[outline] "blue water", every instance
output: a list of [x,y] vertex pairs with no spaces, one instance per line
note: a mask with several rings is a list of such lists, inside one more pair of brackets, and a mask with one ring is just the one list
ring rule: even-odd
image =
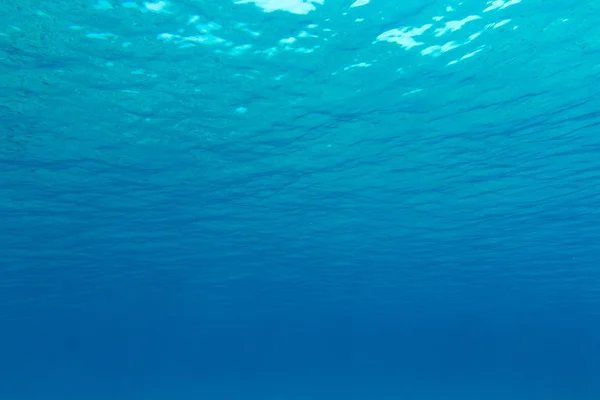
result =
[[279,0],[170,0],[163,2],[75,0],[65,1],[3,0],[0,4],[0,400],[200,399],[213,400],[538,400],[600,400],[600,6],[595,2],[524,0],[405,1]]

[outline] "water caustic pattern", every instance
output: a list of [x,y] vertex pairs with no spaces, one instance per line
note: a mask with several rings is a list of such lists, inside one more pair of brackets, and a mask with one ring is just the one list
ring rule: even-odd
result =
[[319,0],[27,1],[0,1],[0,344],[0,395],[1,399],[172,398],[178,390],[198,394],[180,398],[241,399],[600,399],[600,268],[600,97],[600,3],[529,0],[455,1]]
[[[597,124],[595,87],[599,69],[595,55],[597,26],[589,16],[595,3],[549,10],[543,3],[512,0],[446,2],[328,1],[275,0],[122,2],[103,0],[51,3],[8,1],[2,4],[2,83],[5,99],[2,104],[4,189],[2,208],[12,230],[20,229],[22,219],[59,232],[60,221],[72,223],[73,241],[115,234],[110,246],[129,246],[125,237],[165,247],[163,256],[188,256],[198,260],[231,259],[259,253],[278,264],[282,257],[308,257],[314,246],[327,248],[327,270],[335,274],[358,259],[386,262],[397,257],[452,265],[495,257],[490,249],[502,242],[510,261],[537,259],[533,244],[555,243],[552,250],[570,263],[593,265],[596,255],[580,254],[575,243],[580,236],[594,237],[588,225],[572,237],[555,236],[594,214],[595,189],[578,182],[598,176],[593,151],[599,142],[589,132]],[[180,241],[162,240],[162,235],[179,235],[173,226],[137,231],[135,227],[167,223],[168,216],[182,222]],[[8,235],[14,263],[26,250],[22,235]],[[372,270],[373,285],[383,285],[391,269]],[[591,292],[596,280],[579,281],[581,297]],[[479,250],[465,253],[447,250],[467,243]],[[295,273],[283,267],[276,279],[292,279]],[[97,217],[84,233],[77,227]],[[126,230],[120,225],[124,216],[131,221]],[[215,273],[217,281],[230,275]],[[523,272],[523,279],[536,279]]]
[[[167,30],[156,35],[155,40],[172,43],[178,48],[193,48],[199,46],[211,46],[214,53],[242,56],[249,53],[270,57],[283,52],[311,53],[327,51],[328,47],[344,41],[347,31],[360,31],[356,24],[388,25],[391,18],[386,17],[386,2],[380,2],[380,7],[365,0],[358,0],[348,6],[339,3],[335,5],[337,13],[327,18],[314,17],[313,21],[321,23],[308,23],[292,36],[281,38],[277,41],[269,40],[273,46],[265,47],[265,40],[261,40],[261,36],[273,37],[270,27],[261,22],[257,23],[220,19],[216,21],[208,15],[192,14],[193,8],[183,2],[112,2],[108,0],[100,0],[94,5],[91,1],[87,8],[92,13],[103,19],[118,18],[139,21],[135,24],[152,24],[153,31],[162,26]],[[373,41],[395,43],[408,50],[418,46],[422,55],[436,56],[472,43],[486,30],[499,28],[508,24],[509,29],[516,30],[518,25],[511,24],[511,18],[497,19],[508,16],[501,12],[508,7],[519,4],[521,0],[496,0],[482,3],[478,13],[471,14],[473,6],[465,7],[462,2],[444,7],[437,5],[426,8],[439,14],[422,18],[420,26],[399,26],[379,34]],[[324,1],[286,0],[266,0],[262,1],[240,0],[235,5],[254,5],[266,13],[281,12],[304,15],[318,12],[320,8],[326,10]],[[112,31],[109,26],[93,26],[81,22],[62,27],[78,32],[85,38],[110,41],[111,45],[126,48],[135,45],[125,32]],[[234,18],[236,9],[240,15],[248,14],[248,10],[230,5],[220,5],[217,9],[229,11],[224,17]],[[469,46],[470,52],[461,54],[460,58],[449,61],[451,65],[482,50],[486,45]],[[52,10],[30,9],[31,13],[40,18],[53,18]],[[9,37],[22,30],[17,25],[11,25],[3,35]],[[365,67],[378,60],[370,59],[357,65]],[[466,23],[477,21],[473,29],[465,28]],[[372,8],[367,12],[353,9],[365,6]],[[361,57],[361,52],[357,49],[355,57]],[[150,77],[159,77],[155,72]],[[461,30],[457,36],[451,34]],[[141,73],[135,70],[130,73]],[[59,13],[65,10],[55,10]],[[392,10],[399,7],[394,5]]]
[[[216,265],[247,258],[260,265],[276,265],[266,272],[250,267],[243,270],[206,268],[186,284],[193,293],[195,283],[243,279],[249,274],[292,283],[308,272],[294,261],[315,262],[317,281],[353,280],[344,272],[348,265],[396,262],[443,265],[485,271],[486,260],[504,259],[501,275],[531,282],[544,272],[516,268],[520,262],[545,264],[556,262],[593,267],[598,254],[578,247],[583,237],[594,245],[597,191],[592,183],[598,172],[594,151],[600,143],[592,132],[596,125],[597,27],[589,15],[598,8],[592,3],[549,10],[543,3],[512,0],[445,2],[324,1],[274,0],[223,2],[172,1],[124,2],[102,0],[86,2],[4,2],[2,6],[2,108],[3,216],[7,223],[5,262],[15,265],[24,257],[63,261],[56,248],[75,264],[93,255],[97,240],[119,253],[134,251],[165,263],[172,258]],[[446,276],[445,268],[433,270],[434,280],[420,267],[400,276],[390,267],[366,269],[360,281],[368,298],[373,288],[386,287],[393,299],[399,279],[406,287],[426,296],[421,284],[457,293],[464,287]],[[547,286],[563,288],[566,277],[578,285],[577,298],[596,297],[597,275],[582,280],[565,267],[545,280]],[[327,299],[343,298],[349,286],[337,283]],[[555,259],[542,261],[540,250],[550,245]],[[311,260],[313,249],[324,251],[321,261]],[[29,252],[30,243],[43,243],[36,253]]]

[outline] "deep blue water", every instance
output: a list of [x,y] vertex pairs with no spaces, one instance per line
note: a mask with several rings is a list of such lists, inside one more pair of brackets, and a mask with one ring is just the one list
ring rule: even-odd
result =
[[213,400],[507,400],[600,400],[600,16],[598,2],[523,0],[406,1],[278,0],[171,0],[160,2],[2,0],[0,4],[0,400],[200,399]]

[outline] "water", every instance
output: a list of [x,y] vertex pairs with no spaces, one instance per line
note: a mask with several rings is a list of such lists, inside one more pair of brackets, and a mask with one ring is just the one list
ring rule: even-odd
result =
[[59,1],[3,0],[0,6],[0,394],[2,400],[90,399],[323,400],[327,399],[492,400],[600,399],[600,101],[596,93],[600,76],[600,3],[529,0],[404,1],[278,0]]

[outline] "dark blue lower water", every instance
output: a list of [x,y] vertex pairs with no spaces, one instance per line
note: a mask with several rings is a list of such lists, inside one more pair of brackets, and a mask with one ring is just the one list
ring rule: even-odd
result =
[[0,400],[307,400],[598,400],[600,394],[600,102],[596,93],[600,76],[600,49],[597,5],[523,0],[420,2],[311,0],[133,1],[99,0],[47,2],[4,0],[0,5]]

